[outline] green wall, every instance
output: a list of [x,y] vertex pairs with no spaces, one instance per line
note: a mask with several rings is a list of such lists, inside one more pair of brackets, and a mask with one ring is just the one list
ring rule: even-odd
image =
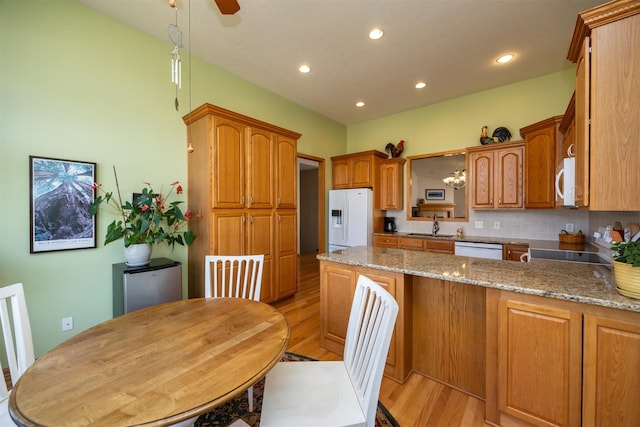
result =
[[[29,189],[28,156],[32,155],[97,162],[98,181],[113,189],[112,165],[116,165],[122,190],[126,194],[138,189],[143,180],[159,186],[177,180],[186,181],[185,128],[181,118],[189,109],[188,55],[183,51],[183,88],[179,95],[181,110],[176,113],[173,103],[175,88],[169,80],[169,57],[172,47],[168,41],[157,40],[71,1],[0,0],[0,284],[24,282],[37,356],[76,333],[111,317],[111,264],[124,261],[121,244],[101,245],[108,218],[101,218],[98,225],[98,249],[29,254]],[[343,153],[374,149],[383,150],[387,142],[407,141],[404,156],[477,145],[481,125],[508,127],[518,140],[518,128],[564,111],[573,88],[573,71],[558,73],[347,127],[326,118],[193,57],[192,107],[208,102],[303,134],[297,151],[326,159]],[[153,254],[183,261],[183,285],[186,289],[186,249],[178,248],[172,253],[167,247],[156,247]],[[75,330],[61,333],[61,318],[74,316]],[[327,164],[327,188],[330,188],[330,160]]]
[[520,140],[519,129],[550,117],[564,114],[575,86],[575,70],[571,67],[565,71],[551,74],[413,110],[354,125],[349,127],[347,149],[352,152],[374,149],[382,151],[388,142],[396,143],[400,140],[405,140],[404,156],[452,150],[478,145],[482,126],[488,125],[490,137],[495,128],[502,126],[510,130],[513,140]]
[[[104,214],[98,224],[98,249],[29,254],[29,155],[97,162],[97,179],[109,190],[114,186],[112,166],[116,165],[122,192],[129,193],[140,188],[142,181],[151,181],[156,189],[177,179],[186,183],[187,158],[184,126],[181,117],[189,111],[188,56],[183,54],[183,88],[180,94],[180,113],[174,109],[175,86],[170,83],[170,43],[153,38],[71,1],[0,1],[0,285],[24,282],[37,356],[74,334],[111,317],[112,304],[111,265],[124,261],[121,242],[102,246],[108,218]],[[207,102],[304,134],[299,142],[299,152],[325,158],[345,151],[346,127],[194,58],[192,104],[194,108]],[[173,252],[164,246],[154,248],[154,257],[166,256],[183,262],[183,285],[186,289],[186,249],[179,247]],[[61,333],[61,318],[73,315],[75,326],[72,331]]]

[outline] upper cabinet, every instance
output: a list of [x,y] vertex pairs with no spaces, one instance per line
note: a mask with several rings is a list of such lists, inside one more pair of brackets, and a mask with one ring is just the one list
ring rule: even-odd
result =
[[367,187],[371,188],[376,186],[378,180],[379,164],[380,159],[387,159],[387,154],[374,150],[362,152],[339,156],[332,157],[332,185],[333,189],[359,188]]
[[524,139],[525,148],[524,173],[524,203],[526,209],[555,208],[555,200],[556,152],[560,139],[559,126],[563,116],[556,116],[520,129],[520,134]]
[[484,146],[468,148],[468,153],[470,182],[469,187],[471,209],[521,209],[523,205],[523,166],[524,148],[522,140],[517,142],[492,144]]
[[402,158],[393,158],[380,161],[380,209],[385,210],[399,210],[403,209],[403,193],[404,173],[403,169],[406,159]]
[[579,14],[567,58],[576,64],[575,121],[576,191],[576,203],[592,210],[640,210],[640,141],[640,49],[640,0],[620,0],[607,3]]

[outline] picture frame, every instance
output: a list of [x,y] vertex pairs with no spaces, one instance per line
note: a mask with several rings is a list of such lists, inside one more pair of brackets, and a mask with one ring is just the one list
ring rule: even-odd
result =
[[97,163],[36,156],[29,156],[30,202],[30,253],[96,248],[96,216],[89,215],[89,206],[95,199],[94,187]]
[[425,192],[425,199],[428,200],[444,200],[445,198],[445,190],[443,189],[426,189]]

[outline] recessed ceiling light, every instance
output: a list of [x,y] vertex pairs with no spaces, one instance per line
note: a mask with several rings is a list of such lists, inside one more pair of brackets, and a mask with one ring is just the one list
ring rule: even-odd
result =
[[301,65],[298,70],[300,71],[298,72],[305,74],[310,72],[311,70],[311,69],[308,65],[304,64],[305,65]]
[[356,107],[360,108],[364,107],[365,103],[363,101],[359,101],[355,103]]
[[382,29],[376,28],[372,30],[371,30],[369,34],[369,38],[373,40],[377,40],[383,37],[384,33]]
[[426,87],[426,83],[424,82],[419,82],[415,84],[415,88],[420,89],[421,89]]
[[502,64],[507,63],[511,61],[515,58],[515,54],[505,54],[496,59],[496,62],[500,64]]

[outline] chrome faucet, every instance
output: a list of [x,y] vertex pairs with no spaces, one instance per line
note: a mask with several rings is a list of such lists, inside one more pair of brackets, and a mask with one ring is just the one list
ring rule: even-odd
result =
[[433,236],[436,236],[439,230],[439,225],[436,214],[434,214],[433,224],[432,233]]

